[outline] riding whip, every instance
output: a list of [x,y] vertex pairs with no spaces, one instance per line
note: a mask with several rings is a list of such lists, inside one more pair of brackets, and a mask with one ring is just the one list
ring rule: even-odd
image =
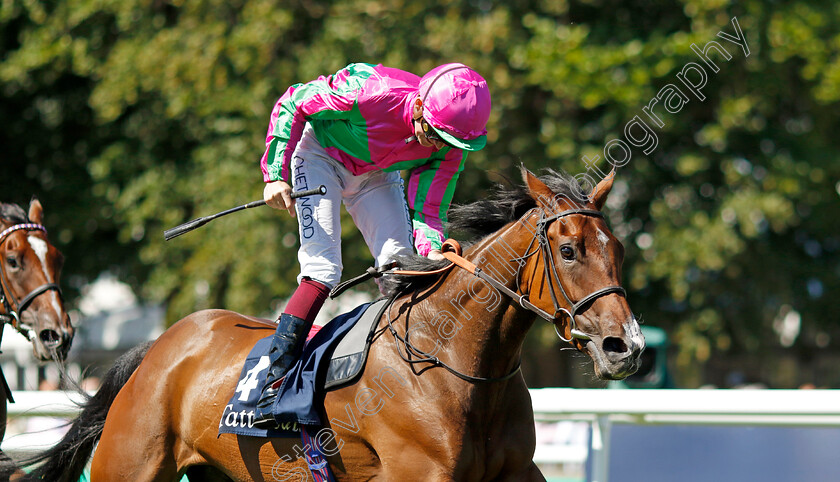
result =
[[[217,213],[212,215],[199,218],[192,220],[170,229],[164,231],[164,237],[167,241],[202,226],[208,222],[219,217],[242,210],[262,206],[266,204],[264,200],[258,200]],[[323,195],[327,193],[326,186],[322,185],[317,188],[303,191],[292,192],[290,196],[293,199],[314,195]]]

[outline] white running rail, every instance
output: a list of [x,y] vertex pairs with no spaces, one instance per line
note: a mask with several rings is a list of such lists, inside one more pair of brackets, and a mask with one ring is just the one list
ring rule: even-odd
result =
[[[575,420],[589,422],[592,428],[589,451],[591,462],[591,481],[606,482],[608,478],[608,465],[610,445],[610,429],[613,423],[624,423],[648,425],[662,424],[829,427],[840,427],[840,390],[781,390],[759,389],[731,390],[660,389],[629,389],[623,390],[548,388],[530,390],[536,421],[551,421]],[[536,462],[551,463],[571,462],[569,460],[553,459],[538,448]]]
[[[596,482],[607,482],[611,426],[615,423],[643,424],[666,424],[836,427],[840,426],[840,390],[773,390],[761,389],[731,390],[655,389],[606,390],[602,389],[545,388],[530,390],[536,422],[577,421],[589,423],[593,429],[587,456],[592,458],[591,481]],[[58,391],[15,391],[16,403],[8,405],[9,418],[24,417],[74,417],[78,412],[82,397],[74,393]],[[582,463],[586,461],[587,452],[579,447],[567,447],[561,450],[538,445],[534,460],[539,463]],[[2,442],[2,449],[11,452],[17,449],[25,450],[12,437]]]

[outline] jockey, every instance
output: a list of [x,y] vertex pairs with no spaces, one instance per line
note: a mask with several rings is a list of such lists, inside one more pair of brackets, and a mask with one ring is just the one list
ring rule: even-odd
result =
[[[379,267],[400,254],[409,254],[412,244],[419,254],[434,259],[443,259],[440,251],[448,208],[468,151],[478,151],[486,145],[486,124],[491,110],[491,97],[485,80],[471,68],[459,63],[440,65],[421,78],[406,71],[356,62],[331,75],[290,87],[273,107],[266,139],[266,150],[260,162],[265,184],[264,199],[268,205],[298,217],[301,246],[298,253],[301,270],[297,287],[278,322],[269,353],[270,364],[266,384],[257,405],[256,424],[273,426],[272,406],[279,388],[275,386],[299,355],[306,335],[332,287],[340,281],[342,268],[340,240],[340,206],[342,201],[362,234]],[[321,186],[326,186],[326,195],[291,200],[290,192]],[[409,169],[408,205],[399,171]],[[411,219],[408,207],[415,211]]]

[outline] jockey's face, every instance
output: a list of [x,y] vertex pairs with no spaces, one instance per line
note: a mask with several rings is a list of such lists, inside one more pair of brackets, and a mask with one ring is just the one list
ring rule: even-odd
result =
[[421,145],[425,147],[433,147],[438,151],[447,145],[443,141],[427,137],[426,132],[422,125],[426,122],[422,119],[423,111],[423,102],[419,98],[414,102],[413,113],[413,122],[414,134]]

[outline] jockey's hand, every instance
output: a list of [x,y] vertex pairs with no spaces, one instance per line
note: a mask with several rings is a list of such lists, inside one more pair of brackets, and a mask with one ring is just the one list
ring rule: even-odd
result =
[[285,209],[289,212],[290,216],[294,218],[296,216],[294,207],[295,203],[295,200],[291,198],[292,189],[289,184],[283,181],[275,181],[266,183],[264,190],[264,199],[267,205],[273,208],[281,210]]
[[446,259],[442,254],[440,250],[433,249],[432,248],[427,255],[429,259],[437,261]]

